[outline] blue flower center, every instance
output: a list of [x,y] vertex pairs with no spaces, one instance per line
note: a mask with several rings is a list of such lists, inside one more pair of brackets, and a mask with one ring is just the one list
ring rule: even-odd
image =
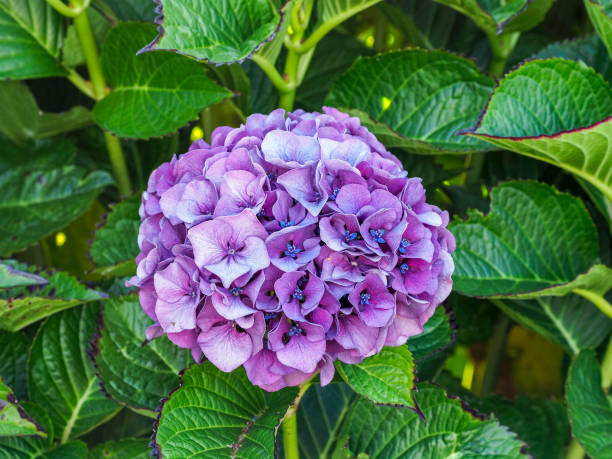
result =
[[296,335],[300,335],[304,332],[303,331],[300,326],[296,324],[297,325],[292,325],[288,333],[289,337],[292,337]]
[[356,232],[352,232],[352,233],[347,230],[345,230],[345,238],[346,242],[349,242],[357,239],[358,235],[358,233]]
[[370,229],[369,232],[372,237],[374,241],[380,244],[385,243],[385,241],[383,237],[382,236],[384,235],[385,231],[384,229]]
[[371,296],[370,294],[366,292],[362,292],[360,295],[360,304],[365,305],[369,305],[370,303]]
[[329,197],[330,200],[336,200],[339,190],[338,188],[334,188],[332,192]]
[[267,312],[269,313],[265,313],[264,318],[266,320],[275,319],[277,315],[276,313],[272,312]]
[[242,292],[242,288],[240,287],[233,287],[230,289],[230,293],[235,296],[237,297]]
[[296,259],[298,254],[303,250],[294,246],[293,241],[289,241],[287,244],[287,250],[284,251],[284,254],[294,259]]
[[294,221],[293,221],[287,220],[289,221],[279,221],[279,224],[281,228],[291,227],[295,225]]
[[406,263],[402,263],[400,266],[400,270],[401,274],[405,274],[409,269],[409,267]]
[[303,301],[304,299],[303,291],[300,287],[296,287],[295,291],[293,292],[292,297],[298,300],[299,301]]
[[400,243],[398,250],[399,253],[404,254],[406,253],[406,248],[410,246],[410,242],[407,239],[403,238]]

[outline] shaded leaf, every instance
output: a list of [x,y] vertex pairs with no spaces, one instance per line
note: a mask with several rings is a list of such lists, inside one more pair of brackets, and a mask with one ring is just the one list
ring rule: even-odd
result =
[[[103,299],[107,296],[104,293],[88,289],[81,285],[74,277],[62,272],[38,272],[37,274],[46,280],[47,284],[24,287],[17,287],[0,291],[0,329],[11,331],[17,331],[31,324],[57,312],[85,303]],[[35,268],[27,267],[26,265],[9,260],[4,260],[3,264],[21,271],[35,272]]]
[[137,241],[140,222],[138,211],[140,204],[140,197],[138,195],[112,206],[105,223],[95,233],[90,252],[93,261],[97,268],[96,272],[106,275],[128,276],[135,274],[136,268],[134,260],[139,252]]
[[416,49],[410,49],[367,58],[359,58],[333,85],[326,104],[346,109],[361,120],[387,147],[402,147],[420,154],[461,153],[488,149],[487,144],[480,141],[467,141],[465,136],[457,136],[457,132],[474,124],[493,86],[493,81],[481,74],[472,61],[443,51],[427,51]]
[[451,344],[453,337],[453,332],[449,318],[444,307],[439,305],[435,312],[423,326],[423,332],[408,339],[407,345],[415,361],[418,362],[439,351]]
[[45,278],[29,272],[20,270],[11,264],[0,262],[0,289],[3,289],[36,285],[46,285],[48,282]]
[[67,71],[59,65],[58,58],[63,36],[62,17],[46,1],[34,0],[0,0],[0,79],[24,79],[66,75]]
[[570,419],[573,433],[591,457],[601,459],[612,457],[612,408],[609,401],[601,387],[602,381],[601,369],[594,352],[589,350],[581,352],[575,359],[570,367],[566,383],[566,395]]
[[35,435],[45,438],[47,434],[33,420],[22,407],[18,405],[12,390],[4,384],[4,382],[0,377],[0,437]]
[[16,143],[20,143],[31,137],[35,136],[38,129],[39,115],[38,106],[34,97],[28,88],[26,84],[20,81],[0,81],[0,101],[4,109],[0,113],[0,131],[4,134],[12,141]]
[[[62,49],[62,63],[69,67],[75,67],[85,64],[85,57],[83,53],[82,46],[74,25],[72,23],[67,29]],[[92,6],[93,7],[85,9],[88,18],[95,42],[99,49],[112,25],[100,10]],[[123,1],[120,2],[128,8],[135,0]],[[154,10],[152,1],[147,0],[148,6],[150,10]]]
[[84,107],[80,106],[76,106],[67,111],[59,113],[41,113],[39,119],[39,124],[36,136],[39,138],[51,137],[56,135],[81,129],[93,124],[92,113]]
[[[181,458],[195,454],[211,457],[270,458],[274,457],[275,434],[281,419],[297,394],[297,388],[287,388],[267,395],[263,390],[251,384],[242,367],[230,373],[223,373],[208,361],[201,365],[194,365],[185,372],[182,384],[163,405],[154,441],[160,457],[169,458]],[[194,442],[194,429],[207,432],[214,431],[215,435],[202,435]]]
[[[23,145],[18,146],[8,142],[3,144],[3,155],[0,156],[0,174],[5,171],[18,168],[25,170],[51,170],[64,165],[72,163],[75,153],[75,146],[71,140],[64,138],[54,138],[52,139],[32,139]],[[27,150],[27,154],[23,153]]]
[[164,336],[145,343],[145,332],[147,327],[154,323],[143,311],[136,296],[129,296],[105,302],[102,315],[103,325],[99,333],[95,358],[97,369],[105,390],[114,400],[134,408],[148,410],[150,415],[159,404],[160,399],[167,397],[172,390],[179,386],[179,374],[190,362],[189,351],[178,347]]
[[131,0],[127,1],[123,0],[106,0],[106,2],[116,14],[119,19],[126,21],[131,21],[154,22],[156,15],[156,5],[153,0]]
[[612,6],[608,0],[584,0],[584,3],[589,16],[598,34],[606,46],[610,55],[612,55]]
[[501,184],[491,191],[491,212],[486,216],[477,211],[470,211],[468,220],[452,222],[451,229],[457,241],[457,249],[454,255],[456,269],[453,277],[455,289],[464,295],[494,297],[531,298],[553,295],[564,295],[577,288],[588,289],[604,294],[612,285],[612,270],[602,265],[597,265],[599,249],[597,241],[597,231],[583,203],[573,196],[559,192],[549,185],[530,181],[509,181]]
[[427,422],[423,421],[416,412],[410,409],[375,405],[364,399],[358,400],[352,408],[340,434],[348,436],[348,450],[354,455],[365,453],[372,459],[390,459],[410,457],[445,458],[457,456],[480,458],[491,457],[518,458],[527,456],[520,453],[524,443],[517,440],[515,434],[509,431],[496,420],[482,421],[464,410],[459,400],[447,398],[445,391],[424,383],[416,393],[417,404]]
[[108,82],[113,90],[103,99],[96,104],[93,112],[94,120],[104,128],[122,137],[145,138],[164,135],[173,132],[195,118],[202,109],[232,95],[232,93],[218,86],[207,77],[205,69],[199,64],[183,56],[167,52],[147,53],[136,55],[137,50],[154,37],[155,29],[153,25],[137,23],[123,23],[110,31],[103,45],[101,63]]
[[121,407],[107,398],[102,391],[92,363],[87,354],[90,340],[95,332],[97,308],[94,304],[80,307],[68,310],[50,317],[39,329],[33,343],[28,363],[28,391],[30,400],[43,405],[47,410],[54,425],[57,437],[62,443],[85,433],[113,417]]
[[151,451],[148,445],[148,439],[122,439],[118,441],[111,441],[100,444],[90,451],[88,455],[88,459],[123,459],[127,458],[132,459],[149,459]]
[[0,332],[0,377],[13,391],[17,399],[21,401],[26,398],[27,390],[26,382],[27,374],[27,358],[29,350],[30,342],[26,336],[20,333],[14,333]]
[[415,386],[414,362],[410,351],[407,346],[391,347],[383,347],[379,353],[365,359],[360,364],[347,364],[337,361],[336,367],[343,378],[351,388],[361,395],[375,403],[394,404],[414,407],[413,391]]
[[242,60],[250,56],[266,41],[272,38],[280,23],[280,16],[270,0],[161,0],[163,19],[160,35],[144,50],[155,49],[170,50],[191,56],[199,60],[207,60],[214,63],[230,63]]
[[609,147],[612,134],[612,88],[600,75],[580,62],[558,59],[531,60],[505,76],[493,93],[479,122],[469,135],[485,140],[500,147],[556,165],[590,182],[612,201],[612,151]]
[[49,448],[45,440],[34,437],[6,437],[0,439],[0,457],[10,459],[85,459],[87,456],[87,448],[84,442],[78,441],[72,441],[64,444],[56,448]]

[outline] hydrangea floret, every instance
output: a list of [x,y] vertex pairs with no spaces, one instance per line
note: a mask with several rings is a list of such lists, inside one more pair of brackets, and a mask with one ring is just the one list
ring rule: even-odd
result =
[[326,106],[322,113],[276,110],[268,115],[252,114],[240,128],[220,127],[213,131],[210,144],[198,139],[186,153],[163,164],[152,173],[142,198],[137,275],[127,283],[139,287],[140,304],[155,324],[147,330],[147,339],[166,334],[176,345],[190,349],[196,361],[204,356],[225,373],[243,365],[251,382],[271,392],[288,385],[298,385],[319,371],[322,386],[332,381],[336,359],[351,365],[377,353],[385,346],[399,346],[418,333],[439,304],[449,296],[452,285],[454,238],[447,228],[449,214],[426,202],[421,178],[409,178],[399,161],[356,118]]

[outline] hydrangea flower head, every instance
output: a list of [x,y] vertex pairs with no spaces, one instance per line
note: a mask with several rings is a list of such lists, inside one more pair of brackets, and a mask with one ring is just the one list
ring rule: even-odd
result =
[[447,229],[448,213],[426,202],[420,178],[409,178],[398,160],[356,119],[331,107],[320,113],[275,111],[268,115],[252,114],[240,128],[218,127],[212,134],[210,144],[198,139],[187,152],[154,170],[142,198],[137,275],[128,283],[139,287],[142,308],[156,323],[147,330],[148,339],[165,334],[178,346],[189,348],[197,361],[202,355],[226,373],[243,365],[251,382],[269,391],[300,383],[319,371],[323,386],[333,378],[335,359],[354,364],[380,351],[383,346],[402,346],[410,336],[420,333],[437,306],[449,296],[452,284],[454,238]]

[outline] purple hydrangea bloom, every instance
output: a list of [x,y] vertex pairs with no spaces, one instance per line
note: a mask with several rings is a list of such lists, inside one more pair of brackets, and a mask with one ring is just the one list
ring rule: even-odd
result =
[[320,113],[275,111],[268,115],[254,114],[240,128],[218,127],[212,134],[210,144],[198,139],[187,152],[154,170],[142,198],[137,275],[128,282],[138,287],[141,306],[155,324],[146,331],[148,340],[165,333],[176,345],[190,349],[197,360],[203,355],[224,372],[243,365],[251,382],[269,391],[299,384],[319,371],[322,385],[333,379],[335,359],[354,364],[380,351],[383,346],[399,346],[418,333],[440,303],[446,299],[452,289],[454,238],[447,228],[449,214],[426,202],[420,178],[408,178],[399,161],[355,118],[330,107]]

